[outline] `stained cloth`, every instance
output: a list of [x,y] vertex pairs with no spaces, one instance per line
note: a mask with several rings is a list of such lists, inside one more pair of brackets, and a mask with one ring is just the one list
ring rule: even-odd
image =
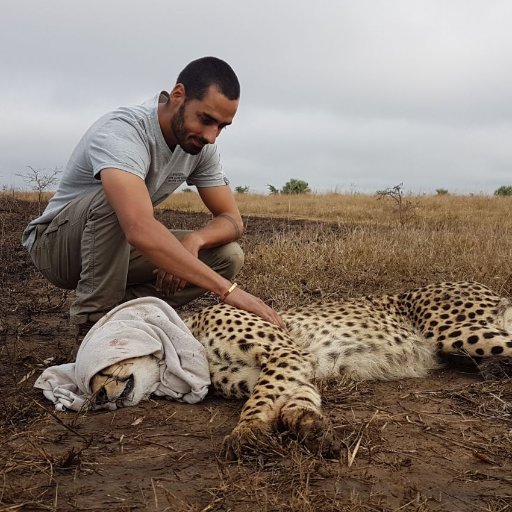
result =
[[[94,408],[90,383],[93,376],[98,372],[115,363],[134,357],[152,355],[159,359],[160,381],[155,389],[151,391],[156,395],[190,403],[196,403],[202,400],[207,393],[210,382],[208,364],[204,348],[193,336],[176,312],[163,300],[153,297],[145,297],[129,301],[118,306],[103,317],[89,331],[79,348],[75,362],[46,368],[33,386],[43,390],[44,396],[55,404],[57,410],[80,410]],[[113,403],[110,408],[116,408]]]

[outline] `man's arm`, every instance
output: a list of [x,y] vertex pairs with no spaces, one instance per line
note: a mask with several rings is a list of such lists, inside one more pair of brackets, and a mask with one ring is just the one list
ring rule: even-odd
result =
[[[188,251],[165,226],[154,218],[152,204],[144,181],[139,177],[118,169],[109,168],[101,171],[101,179],[105,193],[110,204],[116,213],[121,227],[129,243],[139,251],[158,268],[179,278],[223,297],[231,286],[231,282],[215,272]],[[242,290],[236,289],[226,297],[225,302],[254,313],[263,318],[279,325],[284,325],[279,316],[259,299]]]
[[205,205],[213,215],[213,219],[203,228],[196,232],[202,236],[205,244],[203,247],[213,247],[237,240],[243,235],[243,222],[237,205],[231,189],[227,186],[198,188],[198,192],[202,200]]
[[230,286],[230,282],[213,271],[206,265],[196,258],[191,258],[190,254],[166,227],[154,218],[153,207],[144,181],[139,177],[118,169],[109,168],[101,171],[101,178],[107,199],[116,213],[121,227],[129,243],[137,249],[150,261],[157,266],[218,295],[222,295]]
[[228,186],[220,186],[218,187],[198,188],[199,194],[204,204],[213,215],[213,218],[203,227],[192,232],[180,241],[195,257],[201,249],[219,246],[240,239],[243,233],[243,222],[231,190]]

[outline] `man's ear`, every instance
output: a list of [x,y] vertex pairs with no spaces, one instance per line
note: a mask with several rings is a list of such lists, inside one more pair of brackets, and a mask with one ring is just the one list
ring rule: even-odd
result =
[[174,105],[179,106],[184,102],[186,97],[185,88],[183,84],[179,83],[177,83],[171,91],[170,93],[170,97],[171,101]]

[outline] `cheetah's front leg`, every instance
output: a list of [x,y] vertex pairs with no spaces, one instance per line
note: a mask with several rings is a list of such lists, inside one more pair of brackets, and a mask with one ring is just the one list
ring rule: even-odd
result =
[[321,412],[321,401],[317,388],[311,383],[314,373],[314,358],[308,353],[289,346],[277,345],[270,348],[268,354],[261,362],[261,372],[254,388],[242,411],[239,422],[231,434],[224,441],[225,454],[229,458],[239,457],[242,453],[254,450],[259,451],[264,446],[270,444],[272,432],[279,427],[292,433],[301,443],[314,452],[331,453],[334,448],[334,437],[329,435],[330,429]]
[[311,384],[306,384],[297,387],[283,405],[280,412],[280,427],[285,430],[291,433],[297,438],[298,442],[304,445],[311,452],[317,454],[322,454],[328,457],[338,457],[342,444],[340,440],[337,436],[330,423],[323,415],[321,411],[321,401],[319,393],[316,387]]

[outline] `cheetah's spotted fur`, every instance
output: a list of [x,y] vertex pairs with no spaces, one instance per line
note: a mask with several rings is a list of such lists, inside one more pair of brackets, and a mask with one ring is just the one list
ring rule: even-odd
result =
[[279,427],[295,434],[311,449],[327,452],[337,449],[337,444],[321,412],[321,401],[315,379],[339,379],[344,376],[357,380],[374,379],[381,380],[423,376],[438,365],[438,354],[464,354],[475,359],[512,356],[512,304],[483,285],[473,282],[444,282],[394,295],[370,296],[304,306],[283,312],[282,316],[287,326],[286,332],[250,313],[221,304],[207,308],[185,320],[194,335],[206,348],[214,391],[227,398],[247,398],[237,425],[225,442],[227,452],[235,455]]

